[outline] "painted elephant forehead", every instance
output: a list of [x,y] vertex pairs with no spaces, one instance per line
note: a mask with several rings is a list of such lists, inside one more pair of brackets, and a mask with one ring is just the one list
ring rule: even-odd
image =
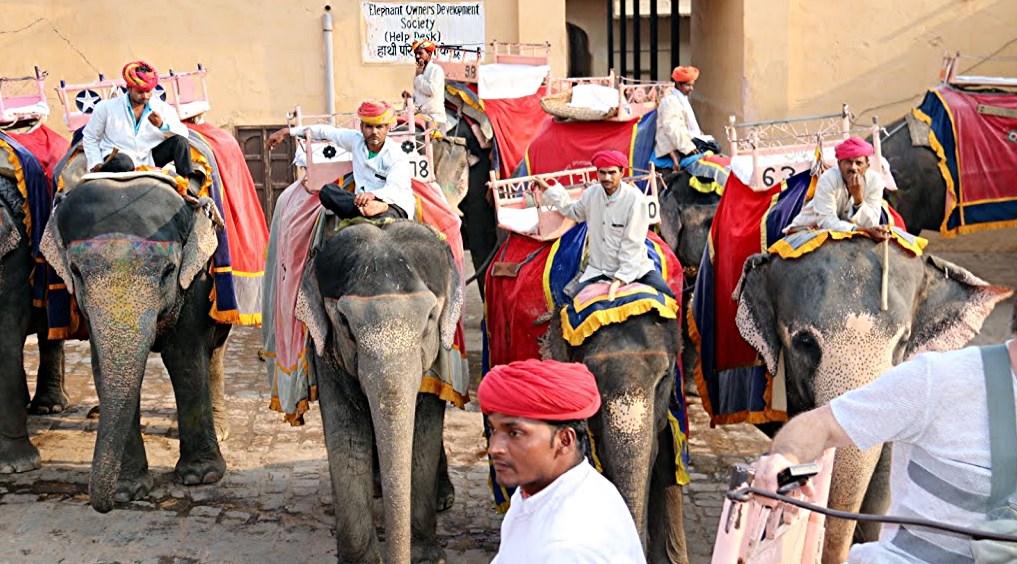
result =
[[907,325],[890,326],[880,323],[872,313],[861,313],[845,315],[843,325],[839,329],[822,332],[812,328],[822,355],[814,382],[817,404],[824,404],[847,391],[864,385],[874,380],[884,371],[893,365],[893,354],[902,337],[908,330]]
[[182,251],[182,244],[170,241],[152,241],[129,236],[107,235],[91,239],[72,241],[67,248],[68,255],[72,261],[95,267],[102,265],[112,266],[116,264],[118,268],[134,269],[139,273],[154,269],[160,270],[168,263],[179,263]]

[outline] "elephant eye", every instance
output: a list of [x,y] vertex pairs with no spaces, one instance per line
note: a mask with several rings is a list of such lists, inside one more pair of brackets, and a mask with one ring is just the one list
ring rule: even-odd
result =
[[803,352],[810,352],[817,351],[819,347],[815,337],[810,331],[798,331],[792,338],[791,343],[793,347]]
[[71,274],[76,278],[81,279],[82,277],[80,270],[76,264],[71,264],[70,267]]
[[163,271],[162,276],[163,281],[168,280],[173,274],[175,270],[175,266],[171,264],[167,264]]

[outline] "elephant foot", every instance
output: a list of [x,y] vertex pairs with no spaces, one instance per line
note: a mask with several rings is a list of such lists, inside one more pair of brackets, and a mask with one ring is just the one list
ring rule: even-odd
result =
[[455,500],[455,489],[447,474],[440,474],[436,490],[436,512],[442,512],[452,507]]
[[0,474],[7,474],[27,472],[41,468],[41,458],[38,450],[27,438],[16,440],[12,440],[0,438]]
[[38,390],[28,406],[28,412],[31,414],[55,414],[63,412],[71,405],[69,398],[62,389],[57,388],[52,390]]
[[436,540],[433,540],[425,544],[421,543],[413,543],[411,550],[411,562],[418,564],[426,563],[427,564],[444,564],[446,561],[446,555],[444,549],[438,544]]
[[217,453],[216,455],[203,458],[198,458],[191,460],[186,460],[182,457],[178,462],[175,470],[180,482],[186,485],[192,485],[209,484],[217,482],[224,476],[226,467],[225,462],[221,455]]
[[146,470],[144,472],[135,477],[129,478],[122,476],[118,479],[114,493],[114,500],[119,503],[124,503],[143,498],[153,489],[153,480],[150,474]]

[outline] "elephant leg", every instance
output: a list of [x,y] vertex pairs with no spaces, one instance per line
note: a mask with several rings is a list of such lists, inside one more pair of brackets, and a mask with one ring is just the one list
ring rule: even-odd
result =
[[372,520],[363,516],[372,514],[373,468],[373,430],[367,398],[350,376],[340,373],[325,360],[315,357],[320,408],[327,451],[333,498],[339,562],[380,562],[379,545]]
[[[870,514],[885,515],[891,498],[890,493],[890,480],[892,448],[891,443],[885,443],[879,459],[875,468],[860,509],[862,513]],[[854,542],[860,543],[877,541],[882,527],[881,523],[861,522],[855,528]]]
[[442,512],[452,507],[455,499],[455,490],[448,473],[447,455],[443,444],[440,455],[437,473],[437,511]]
[[217,439],[221,442],[226,441],[230,433],[230,427],[225,398],[224,365],[224,359],[227,347],[230,325],[216,325],[210,368],[210,385],[213,419]]
[[119,475],[114,493],[115,501],[123,503],[142,498],[150,492],[153,486],[153,480],[148,471],[149,467],[140,429],[140,398],[136,406],[130,429],[126,436],[125,447]]
[[33,330],[37,335],[39,351],[39,365],[37,375],[37,381],[35,394],[29,405],[29,412],[35,414],[46,414],[63,412],[71,404],[66,392],[64,379],[65,373],[64,342],[60,340],[49,340],[48,335],[48,327],[45,310],[33,308],[31,325]]
[[[180,442],[180,457],[176,465],[176,472],[181,482],[190,485],[214,483],[223,477],[226,466],[220,450],[213,421],[210,385],[210,367],[214,342],[213,337],[214,325],[207,314],[207,302],[203,300],[189,300],[180,315],[175,331],[167,337],[162,349],[162,358],[172,381],[177,407]],[[190,296],[201,295],[193,292]]]
[[414,430],[412,474],[412,484],[411,491],[413,495],[411,512],[412,562],[436,563],[445,561],[445,552],[438,543],[436,537],[437,491],[439,462],[444,456],[442,437],[446,403],[434,394],[418,394]]
[[672,437],[669,428],[658,433],[658,447],[650,484],[648,507],[648,532],[647,561],[653,564],[662,563],[688,564],[688,560],[684,524],[682,487],[676,484],[675,471],[675,456]]
[[40,468],[41,458],[38,450],[29,440],[27,425],[27,412],[25,408],[29,395],[23,363],[23,350],[25,329],[17,325],[14,315],[0,317],[0,346],[5,352],[0,357],[0,474],[24,472]]

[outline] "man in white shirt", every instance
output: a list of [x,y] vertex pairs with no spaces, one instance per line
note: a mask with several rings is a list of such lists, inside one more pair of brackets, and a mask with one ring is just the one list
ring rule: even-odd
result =
[[673,292],[656,270],[648,255],[645,243],[650,221],[645,195],[633,185],[622,181],[623,173],[628,165],[628,158],[618,150],[599,151],[591,160],[597,170],[599,183],[586,188],[579,200],[573,202],[565,188],[559,185],[550,186],[543,179],[537,178],[537,188],[543,192],[543,204],[552,206],[565,216],[576,221],[587,223],[588,258],[587,265],[580,278],[579,285],[571,294],[576,295],[582,287],[595,282],[610,281],[609,299],[613,300],[619,287],[634,282],[646,284],[674,298]]
[[[655,136],[655,155],[659,158],[670,158],[674,165],[674,169],[678,170],[681,159],[695,153],[701,152],[710,144],[717,145],[712,136],[706,135],[701,130],[690,102],[689,97],[695,88],[695,83],[700,73],[698,68],[690,66],[680,66],[673,69],[672,76],[676,86],[660,100],[657,110],[657,122]],[[713,151],[719,152],[718,146]]]
[[881,223],[883,191],[886,186],[882,176],[870,168],[869,159],[874,151],[872,145],[858,137],[851,137],[834,147],[838,164],[837,168],[825,171],[818,180],[813,198],[803,206],[801,210],[784,232],[788,234],[807,229],[822,229],[840,231],[863,231],[878,242],[889,238],[889,228]]
[[588,462],[589,446],[586,420],[598,411],[601,401],[594,376],[584,364],[531,359],[493,367],[483,378],[476,395],[490,427],[488,450],[498,485],[515,489],[509,509],[502,523],[499,551],[493,562],[497,564],[593,563],[630,564],[646,562],[632,515],[617,489]]
[[423,115],[441,129],[447,120],[444,106],[445,76],[442,67],[432,61],[433,55],[438,46],[431,40],[420,40],[413,43],[411,47],[416,61],[415,72],[413,83],[413,92],[403,91],[402,95],[404,99],[412,97],[415,108],[417,113]]
[[[87,162],[87,169],[92,172],[122,172],[133,171],[140,165],[162,167],[172,161],[177,175],[204,181],[204,174],[194,169],[191,160],[187,128],[181,122],[174,108],[152,94],[158,83],[158,72],[143,60],[126,64],[122,72],[128,94],[99,102],[82,132],[82,142]],[[109,159],[114,150],[118,153]]]
[[412,218],[415,211],[415,198],[411,184],[411,163],[398,144],[387,137],[391,126],[395,121],[395,111],[388,103],[367,101],[359,107],[360,131],[322,124],[282,129],[273,133],[267,140],[268,150],[274,149],[286,136],[301,137],[309,130],[312,138],[333,143],[351,154],[356,193],[348,192],[336,184],[326,184],[318,195],[322,205],[344,220],[357,217],[382,218]]

